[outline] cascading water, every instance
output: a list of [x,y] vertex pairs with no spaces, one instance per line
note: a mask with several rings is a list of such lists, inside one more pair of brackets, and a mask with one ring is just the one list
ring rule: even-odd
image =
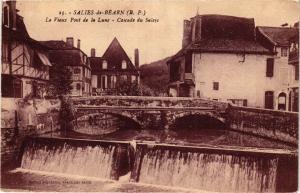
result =
[[[278,158],[247,156],[224,154],[193,152],[188,152],[175,150],[159,149],[149,149],[143,154],[142,152],[137,152],[137,155],[145,155],[138,159],[140,162],[138,178],[138,182],[153,184],[191,188],[209,191],[224,192],[276,192],[276,181]],[[138,149],[138,151],[142,151],[144,150]]]
[[118,170],[119,170],[118,165],[121,162],[118,159],[122,153],[122,148],[116,144],[104,145],[101,144],[93,145],[84,144],[80,146],[72,144],[67,142],[61,143],[54,145],[51,143],[42,143],[34,140],[29,142],[26,146],[22,157],[21,168],[25,169],[59,173],[84,176],[101,178],[110,179],[118,179],[119,175]]

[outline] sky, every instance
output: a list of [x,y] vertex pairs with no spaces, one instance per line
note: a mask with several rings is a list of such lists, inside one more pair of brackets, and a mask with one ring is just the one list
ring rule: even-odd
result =
[[[216,14],[229,15],[250,18],[254,18],[256,26],[279,26],[284,23],[292,25],[299,20],[299,2],[295,0],[187,0],[100,0],[52,0],[36,1],[23,0],[17,2],[17,7],[20,11],[19,14],[24,17],[24,21],[31,38],[38,40],[64,40],[68,37],[73,37],[76,46],[77,39],[81,39],[81,48],[89,57],[91,48],[96,48],[96,55],[101,57],[115,36],[130,57],[133,58],[135,48],[139,48],[140,58],[140,64],[153,62],[175,54],[181,47],[183,27],[183,19],[189,19],[197,14]],[[70,17],[81,18],[87,17],[90,21],[91,17],[98,19],[99,16],[77,16],[72,14],[76,10],[99,10],[103,11],[108,10],[133,10],[135,15],[131,16],[123,15],[100,15],[101,18],[107,18],[116,20],[119,18],[125,18],[127,19],[140,17],[143,19],[149,18],[158,19],[159,21],[155,23],[143,22],[124,23],[112,22],[108,23],[98,22],[93,23],[89,22],[83,23],[82,21],[78,23],[70,22]],[[67,18],[68,22],[53,22],[54,17]],[[141,16],[136,15],[138,10],[146,11],[146,16]],[[64,16],[59,15],[60,10],[66,13],[72,13]],[[47,17],[53,20],[50,22],[46,22]]]

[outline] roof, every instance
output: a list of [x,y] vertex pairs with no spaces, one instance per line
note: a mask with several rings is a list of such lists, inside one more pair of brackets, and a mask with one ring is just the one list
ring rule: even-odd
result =
[[273,27],[261,26],[257,26],[258,30],[269,40],[272,44],[282,46],[288,46],[291,38],[296,36],[298,35],[299,37],[299,29],[295,27]]
[[44,45],[46,45],[49,49],[49,55],[50,61],[54,63],[63,65],[67,64],[69,66],[73,66],[84,65],[88,67],[88,65],[85,65],[83,60],[82,59],[82,55],[80,54],[86,55],[83,51],[73,46],[70,46],[65,42],[61,40],[51,40],[47,41],[39,41]]
[[208,52],[219,53],[235,53],[256,54],[272,54],[269,50],[265,48],[255,41],[240,40],[220,39],[205,39],[200,41],[191,43],[186,47],[182,49],[173,56],[168,62],[173,60],[174,59],[183,55],[187,52],[190,51]]
[[18,40],[24,41],[28,43],[32,46],[44,49],[48,49],[46,48],[48,47],[42,44],[38,41],[31,38],[28,32],[25,24],[23,20],[23,17],[18,14],[16,14],[16,29],[14,30],[3,25],[2,26],[2,37],[5,38],[11,37]]
[[101,65],[103,60],[102,57],[89,57],[91,69],[92,72],[99,71],[100,69],[100,63]]
[[39,41],[43,44],[47,46],[51,49],[62,50],[70,50],[74,49],[75,50],[79,50],[79,49],[73,46],[68,45],[67,43],[62,40],[50,40],[48,41]]
[[[201,28],[201,39],[221,38],[226,39],[235,39],[254,40],[255,25],[254,20],[253,18],[247,18],[231,16],[224,15],[209,14],[205,15],[199,15],[191,19],[197,20],[199,18],[197,25],[201,25],[200,30]],[[197,32],[197,27],[196,30]]]
[[127,64],[127,69],[136,69],[132,62],[123,48],[119,42],[116,37],[115,37],[110,44],[107,49],[104,53],[102,57],[102,59],[107,61],[108,65],[115,65],[121,67],[122,61],[125,60]]

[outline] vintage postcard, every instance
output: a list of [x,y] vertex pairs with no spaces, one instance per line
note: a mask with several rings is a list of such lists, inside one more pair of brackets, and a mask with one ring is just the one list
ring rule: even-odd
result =
[[299,41],[299,2],[295,0],[146,0],[18,0],[14,1],[2,1],[1,82],[1,191],[10,192],[187,192],[297,192],[298,186]]

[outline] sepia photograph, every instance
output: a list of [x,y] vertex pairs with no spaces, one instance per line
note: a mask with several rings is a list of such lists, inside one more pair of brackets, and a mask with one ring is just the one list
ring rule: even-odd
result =
[[299,0],[100,0],[2,0],[1,69],[1,192],[175,192],[190,193],[249,192],[253,193],[298,192],[299,50]]

